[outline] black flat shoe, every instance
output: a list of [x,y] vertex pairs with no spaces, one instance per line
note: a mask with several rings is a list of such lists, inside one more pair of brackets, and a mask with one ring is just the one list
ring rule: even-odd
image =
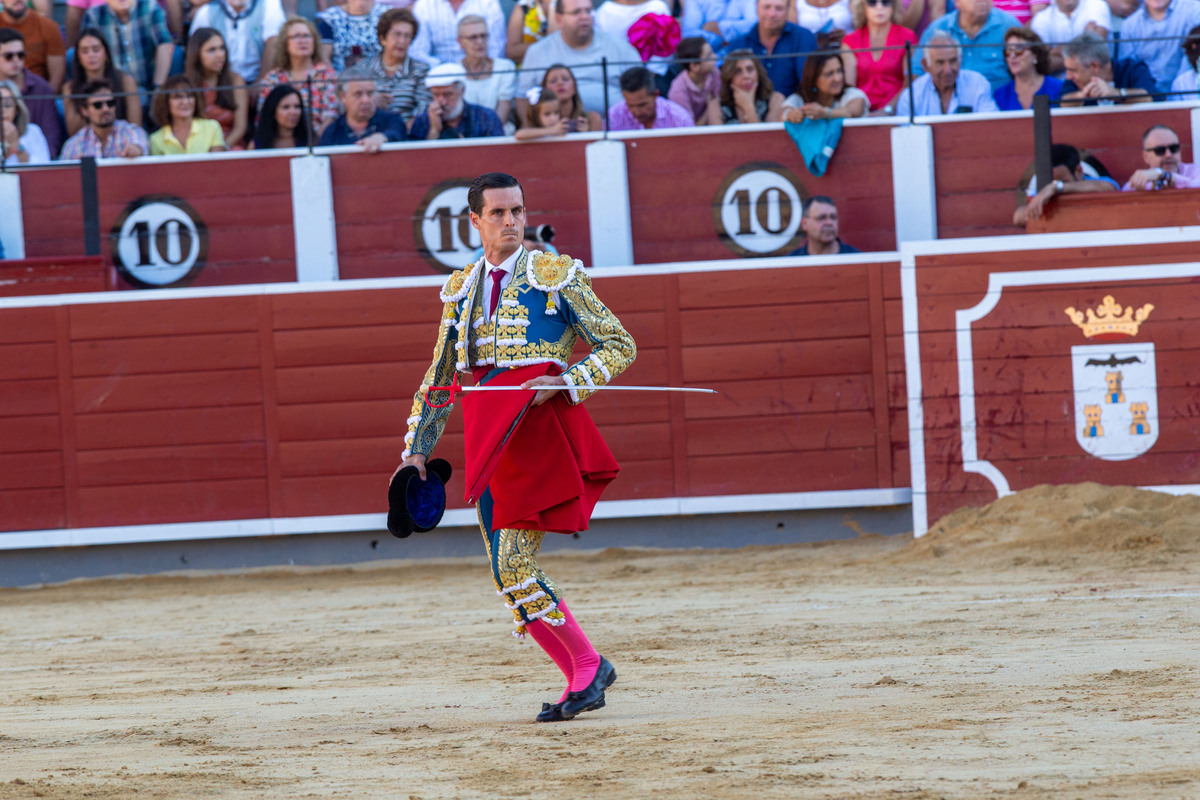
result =
[[562,714],[562,703],[543,703],[541,712],[536,717],[536,722],[549,722],[566,721]]
[[570,720],[580,713],[601,708],[605,706],[605,691],[616,679],[615,668],[601,655],[600,664],[592,681],[584,690],[569,693],[566,700],[561,704],[561,714],[563,719]]

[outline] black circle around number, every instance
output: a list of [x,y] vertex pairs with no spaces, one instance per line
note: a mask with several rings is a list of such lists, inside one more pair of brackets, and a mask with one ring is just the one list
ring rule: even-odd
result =
[[[191,205],[179,197],[167,195],[148,195],[137,198],[125,207],[117,219],[110,233],[110,249],[113,261],[119,272],[128,282],[139,288],[168,288],[186,285],[192,282],[206,263],[208,252],[208,230],[200,216]],[[186,274],[168,284],[156,284],[140,279],[130,267],[123,263],[120,252],[120,236],[125,223],[131,215],[143,207],[152,204],[164,204],[176,207],[190,219],[195,228],[198,241],[196,260]],[[147,245],[157,248],[164,261],[171,262],[164,254],[164,243],[170,232],[164,230],[170,221],[164,223],[147,238]],[[185,231],[181,225],[177,232],[181,237],[181,252],[183,252],[182,237]]]
[[[714,225],[718,237],[724,245],[736,254],[743,257],[765,257],[785,255],[798,247],[804,235],[798,226],[797,231],[787,243],[769,252],[752,251],[739,244],[725,228],[722,215],[725,202],[725,194],[736,180],[751,172],[760,171],[769,171],[777,174],[794,187],[802,204],[809,196],[806,188],[796,175],[782,165],[775,162],[752,162],[741,165],[732,171],[722,182],[717,191],[712,207]],[[790,213],[798,216],[802,209],[792,209]]]
[[[418,254],[437,272],[448,274],[462,268],[448,266],[439,260],[424,239],[424,231],[425,215],[433,201],[442,193],[450,189],[471,186],[474,178],[456,178],[443,181],[432,187],[423,197],[413,217],[413,228],[414,240]],[[465,211],[463,214],[447,220],[450,225],[458,225],[460,238],[465,244],[469,244],[470,221]],[[446,252],[444,240],[440,251]]]

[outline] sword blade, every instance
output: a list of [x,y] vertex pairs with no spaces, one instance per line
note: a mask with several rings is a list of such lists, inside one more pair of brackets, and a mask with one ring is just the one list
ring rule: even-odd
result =
[[[520,386],[458,386],[457,390],[463,392],[496,391],[536,391],[540,390],[565,391],[573,388],[589,392],[599,390],[628,391],[674,392],[708,393],[717,394],[716,390],[706,388],[617,385],[586,386],[548,385],[537,386],[526,389]],[[429,390],[445,390],[450,387],[431,386]]]

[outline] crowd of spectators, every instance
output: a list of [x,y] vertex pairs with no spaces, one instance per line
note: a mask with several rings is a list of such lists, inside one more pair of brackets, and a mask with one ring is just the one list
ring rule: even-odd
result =
[[893,115],[937,115],[1028,109],[1039,94],[1062,106],[1121,104],[1200,96],[1200,0],[612,0],[518,0],[507,14],[499,0],[309,0],[310,15],[297,14],[298,0],[67,0],[63,26],[55,22],[52,0],[0,0],[0,92],[6,105],[1,142],[8,163],[34,163],[83,155],[127,156],[350,143],[375,152],[383,143],[409,140],[511,136],[523,142],[587,131],[701,126]]

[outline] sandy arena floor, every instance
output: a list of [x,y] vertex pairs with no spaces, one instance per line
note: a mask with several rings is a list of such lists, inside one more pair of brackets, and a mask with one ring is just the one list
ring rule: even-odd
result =
[[333,569],[93,581],[0,593],[0,798],[647,798],[1200,798],[1200,500],[1084,485],[1036,489],[954,517],[922,540],[870,536],[826,545],[707,551],[610,551],[544,558],[586,630],[620,674],[604,708],[565,724],[537,725],[532,716],[561,690],[559,674],[534,644],[518,645],[480,559]]

